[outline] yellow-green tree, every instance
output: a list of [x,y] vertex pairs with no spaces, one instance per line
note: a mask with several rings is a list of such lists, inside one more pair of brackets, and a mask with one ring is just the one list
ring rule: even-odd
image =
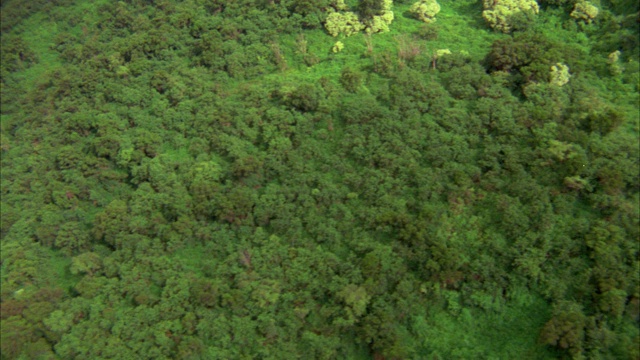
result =
[[534,0],[484,0],[484,6],[483,17],[493,29],[506,33],[511,32],[516,24],[519,17],[538,13],[539,9],[537,2]]
[[329,34],[336,37],[341,33],[348,37],[357,33],[364,29],[364,25],[360,22],[358,17],[355,13],[351,12],[346,12],[342,13],[338,12],[333,12],[328,15],[325,23],[325,27]]
[[570,16],[578,20],[581,20],[587,23],[591,23],[597,16],[599,12],[598,8],[588,1],[580,1],[575,4],[574,10],[571,12]]
[[436,14],[440,12],[441,8],[436,0],[420,0],[412,5],[409,11],[411,13],[419,19],[427,23],[436,22],[436,17],[435,19]]

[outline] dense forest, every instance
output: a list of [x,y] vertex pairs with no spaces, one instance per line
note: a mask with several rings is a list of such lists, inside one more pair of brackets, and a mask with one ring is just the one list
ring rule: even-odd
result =
[[1,0],[1,230],[1,359],[640,359],[639,1],[633,0],[354,0]]

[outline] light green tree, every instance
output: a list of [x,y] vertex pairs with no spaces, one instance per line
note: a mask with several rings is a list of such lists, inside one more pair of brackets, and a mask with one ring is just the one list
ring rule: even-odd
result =
[[566,64],[558,63],[551,67],[550,82],[552,85],[562,86],[568,83],[571,76],[569,72],[569,68]]
[[334,53],[338,53],[339,52],[344,48],[344,44],[340,41],[337,41],[332,48],[332,52]]
[[439,13],[441,9],[440,5],[438,4],[436,0],[420,0],[412,5],[408,11],[422,21],[429,23],[436,21],[435,17],[437,13]]
[[[347,37],[364,30],[369,34],[389,31],[389,26],[395,17],[391,10],[393,2],[392,0],[381,0],[376,3],[377,10],[367,14],[361,8],[359,13],[363,18],[359,17],[355,12],[349,12],[343,1],[336,1],[330,10],[325,22],[325,27],[329,34],[335,37],[342,33]],[[365,10],[372,10],[365,6]]]
[[365,30],[368,34],[382,32],[389,32],[389,26],[392,22],[394,18],[394,14],[391,10],[386,10],[382,15],[378,16],[373,16],[373,17],[368,24]]
[[348,6],[345,4],[344,0],[333,0],[331,3],[332,7],[336,9],[341,11],[348,10]]
[[506,33],[513,31],[514,21],[514,16],[522,15],[525,13],[536,14],[540,11],[537,3],[535,0],[484,0],[484,10],[482,15],[483,17],[493,29]]
[[366,27],[365,31],[369,34],[373,33],[384,32],[389,32],[389,26],[394,19],[394,14],[391,10],[393,2],[392,0],[382,0],[380,4],[382,9],[378,15],[374,15],[368,20],[365,19]]
[[573,12],[569,15],[573,18],[578,20],[582,20],[587,23],[591,23],[593,19],[595,19],[599,13],[599,9],[590,2],[588,1],[580,1],[575,4]]
[[609,64],[609,68],[612,75],[616,76],[621,74],[622,73],[624,68],[621,64],[620,57],[621,53],[618,49],[608,55],[608,58],[607,63]]
[[437,49],[434,56],[436,59],[440,58],[446,55],[450,55],[453,53],[449,50],[451,49]]
[[346,12],[342,13],[338,12],[333,12],[328,15],[325,23],[325,27],[329,34],[336,37],[341,33],[348,37],[357,33],[364,29],[365,26],[360,22],[358,17],[355,13],[351,12]]

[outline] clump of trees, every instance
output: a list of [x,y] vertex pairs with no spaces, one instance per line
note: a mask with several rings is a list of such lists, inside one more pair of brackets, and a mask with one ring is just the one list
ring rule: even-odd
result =
[[394,18],[394,14],[392,10],[393,0],[364,0],[360,1],[356,12],[345,11],[349,9],[343,2],[339,1],[335,3],[334,7],[329,7],[329,12],[326,19],[325,27],[329,34],[335,37],[342,34],[348,37],[358,33],[364,29],[368,34],[389,31],[389,27]]

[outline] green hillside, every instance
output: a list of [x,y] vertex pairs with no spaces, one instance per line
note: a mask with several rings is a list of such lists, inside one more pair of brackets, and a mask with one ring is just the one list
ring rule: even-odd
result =
[[396,0],[98,0],[1,0],[0,118],[1,132],[0,359],[640,359],[640,30],[640,4],[631,0]]

